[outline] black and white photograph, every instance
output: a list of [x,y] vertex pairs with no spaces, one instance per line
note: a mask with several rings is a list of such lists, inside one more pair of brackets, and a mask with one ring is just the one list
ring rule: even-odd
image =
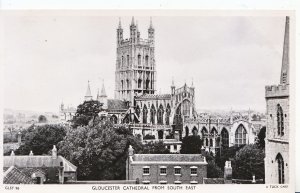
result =
[[295,130],[291,121],[291,109],[290,90],[294,88],[294,75],[290,68],[294,63],[295,50],[292,41],[295,28],[294,12],[289,11],[263,11],[244,14],[232,12],[220,14],[213,12],[156,11],[52,10],[19,11],[15,10],[5,12],[3,23],[3,143],[3,185],[68,185],[69,189],[82,185],[88,185],[99,191],[123,189],[144,191],[151,190],[172,190],[193,191],[197,187],[212,184],[263,186],[268,191],[273,185],[288,189],[292,182],[294,166],[291,143]]

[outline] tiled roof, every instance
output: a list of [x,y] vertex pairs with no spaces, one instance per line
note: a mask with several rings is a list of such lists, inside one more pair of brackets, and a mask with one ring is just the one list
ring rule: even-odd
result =
[[146,95],[142,95],[136,98],[137,99],[162,99],[169,98],[169,99],[171,98],[171,94],[144,94]]
[[109,111],[116,110],[126,110],[129,108],[126,105],[125,101],[120,100],[116,99],[108,99],[107,102],[108,109]]
[[9,169],[4,172],[3,181],[4,184],[32,184],[34,183],[32,179],[28,176],[22,172],[17,168],[13,166],[12,165]]
[[147,162],[150,161],[169,162],[201,162],[205,159],[204,158],[201,154],[134,154],[133,159],[133,161],[143,161]]
[[224,184],[224,178],[204,178],[203,181],[204,184]]
[[58,156],[57,159],[54,159],[50,156],[4,156],[3,158],[4,164],[3,162],[3,167],[6,167],[15,166],[19,168],[30,168],[49,167],[60,167],[60,162],[62,162],[63,163],[64,171],[69,172],[75,172],[77,168],[77,167],[61,156]]

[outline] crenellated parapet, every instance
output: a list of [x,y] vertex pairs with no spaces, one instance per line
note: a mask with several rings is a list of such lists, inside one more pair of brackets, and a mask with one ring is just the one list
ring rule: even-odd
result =
[[285,84],[278,84],[280,85],[276,85],[266,86],[265,89],[265,96],[266,98],[283,97],[288,97],[289,95],[289,85]]

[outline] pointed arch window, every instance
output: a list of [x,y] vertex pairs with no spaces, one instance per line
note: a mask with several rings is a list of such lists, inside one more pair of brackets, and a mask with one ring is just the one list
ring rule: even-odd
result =
[[283,158],[279,152],[276,157],[276,161],[278,165],[278,183],[280,184],[284,184],[285,179],[284,172],[284,162]]
[[138,54],[138,66],[141,66],[141,56],[142,55]]
[[228,147],[229,145],[229,133],[228,132],[224,127],[221,132],[221,142],[223,147]]
[[281,108],[280,104],[277,104],[277,128],[278,134],[279,136],[283,136],[284,134],[284,119],[282,107]]
[[131,66],[129,65],[130,63],[130,58],[128,54],[127,57],[127,66]]
[[145,61],[147,67],[149,64],[149,56],[147,55],[145,57]]
[[129,80],[127,79],[126,81],[127,89],[130,89]]
[[122,79],[121,81],[121,89],[122,91],[124,87],[124,83]]
[[122,56],[121,61],[121,65],[123,68],[124,65],[124,61],[125,63],[124,58],[124,56]]
[[166,121],[166,125],[169,125],[170,123],[170,115],[171,111],[170,106],[171,105],[167,104],[166,113],[166,119],[165,117]]
[[185,136],[186,138],[189,134],[189,129],[186,125],[185,130]]
[[189,116],[190,114],[190,102],[188,100],[184,100],[182,104],[183,110],[183,115],[185,116]]
[[153,124],[155,124],[155,117],[156,111],[154,105],[152,104],[150,111],[150,122]]
[[146,105],[144,105],[143,110],[143,123],[146,124],[147,122],[147,115],[148,111]]
[[136,110],[136,114],[139,119],[140,116],[140,109],[139,105],[137,105]]
[[160,105],[158,110],[157,117],[157,124],[158,124],[162,125],[163,123],[163,116],[164,110],[162,105]]
[[142,82],[142,80],[140,79],[138,79],[138,88],[141,88]]
[[245,145],[246,143],[247,132],[245,128],[242,124],[240,124],[237,129],[235,133],[235,145],[238,146]]
[[192,131],[192,134],[195,136],[199,135],[198,134],[198,130],[195,126]]

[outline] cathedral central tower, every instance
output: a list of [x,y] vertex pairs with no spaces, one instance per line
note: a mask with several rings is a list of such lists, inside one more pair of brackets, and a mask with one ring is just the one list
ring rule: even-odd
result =
[[135,95],[154,94],[156,90],[156,71],[155,58],[154,33],[155,31],[152,24],[152,22],[150,19],[150,25],[148,29],[148,39],[141,39],[139,31],[137,21],[136,23],[133,17],[130,27],[130,39],[123,39],[123,30],[121,25],[121,21],[119,21],[119,25],[117,29],[117,46],[115,80],[115,98],[117,99],[129,101],[132,106],[133,104],[133,100]]

